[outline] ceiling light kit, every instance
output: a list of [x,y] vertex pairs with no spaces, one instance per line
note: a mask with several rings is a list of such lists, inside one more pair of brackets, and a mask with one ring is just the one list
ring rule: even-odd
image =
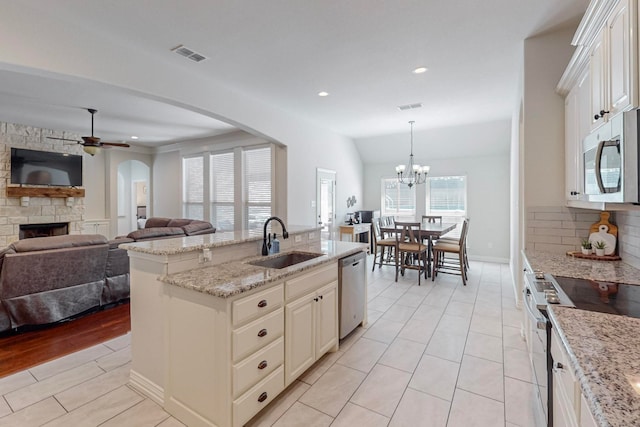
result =
[[415,74],[422,74],[429,70],[425,67],[417,67],[419,68],[415,68],[412,72]]
[[318,91],[318,96],[323,97],[325,97],[329,95],[329,93],[325,91],[320,91],[319,93]]
[[[414,121],[409,121],[411,128],[411,148],[408,168],[403,164],[399,165],[395,168],[398,178],[398,182],[402,184],[407,184],[410,189],[416,184],[421,184],[425,183],[428,174],[430,170],[430,166],[422,166],[414,164],[413,145],[413,129]],[[408,170],[406,174],[404,172]]]
[[97,112],[97,109],[88,108],[87,110],[91,115],[91,136],[85,136],[81,137],[82,141],[73,139],[62,138],[56,137],[46,137],[52,139],[66,141],[70,141],[75,142],[83,146],[83,150],[88,154],[93,156],[99,152],[102,147],[106,148],[110,148],[111,146],[124,147],[130,147],[130,145],[125,143],[108,142],[104,142],[99,138],[94,136],[94,116]]

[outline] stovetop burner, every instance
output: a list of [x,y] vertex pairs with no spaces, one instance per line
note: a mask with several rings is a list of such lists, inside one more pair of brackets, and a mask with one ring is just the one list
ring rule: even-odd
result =
[[556,281],[560,287],[567,295],[578,309],[636,317],[640,317],[640,286],[582,279],[555,276]]

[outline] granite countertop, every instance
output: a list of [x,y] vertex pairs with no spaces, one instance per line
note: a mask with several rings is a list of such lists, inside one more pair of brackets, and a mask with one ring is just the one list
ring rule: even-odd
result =
[[[127,243],[121,244],[119,247],[126,250],[155,255],[172,255],[190,252],[203,249],[219,247],[254,241],[261,241],[263,238],[263,227],[258,229],[244,230],[237,231],[219,232],[209,234],[180,237]],[[319,230],[318,226],[299,226],[293,225],[287,227],[287,231],[291,235]],[[269,225],[268,231],[272,230]]]
[[581,386],[582,391],[599,426],[640,426],[640,359],[636,356],[640,347],[640,319],[551,305],[549,312],[554,325],[569,354],[573,370]]
[[254,256],[213,266],[205,267],[167,275],[159,277],[159,280],[165,283],[223,298],[227,298],[285,278],[315,267],[336,261],[340,258],[368,249],[368,243],[356,243],[328,240],[321,240],[319,251],[317,243],[308,247],[296,247],[295,251],[322,253],[319,257],[285,268],[277,269],[255,266],[247,262],[268,258],[261,256]]
[[640,270],[622,261],[603,261],[578,258],[559,253],[525,250],[525,255],[531,266],[535,270],[540,270],[553,275],[560,276],[587,279],[610,282],[640,285]]

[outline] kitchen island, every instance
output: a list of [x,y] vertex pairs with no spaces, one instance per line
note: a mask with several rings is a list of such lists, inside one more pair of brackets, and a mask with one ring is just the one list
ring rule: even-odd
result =
[[241,426],[266,405],[325,353],[338,350],[338,259],[368,249],[366,244],[321,240],[317,228],[289,227],[289,239],[281,241],[281,253],[293,252],[318,255],[311,259],[283,268],[269,268],[251,264],[259,260],[268,260],[277,256],[260,257],[263,230],[187,237],[121,245],[130,255],[131,277],[132,366],[130,379],[131,385],[155,401],[188,426]]
[[[635,354],[640,350],[640,319],[548,304],[548,311],[552,326],[551,350],[555,362],[553,367],[554,387],[562,390],[554,393],[554,401],[557,395],[562,395],[570,413],[567,417],[577,421],[581,427],[596,425],[604,427],[640,426],[640,362]],[[574,258],[563,254],[538,251],[524,251],[530,268],[558,276],[569,277],[607,282],[640,285],[640,271],[621,261],[602,261]]]

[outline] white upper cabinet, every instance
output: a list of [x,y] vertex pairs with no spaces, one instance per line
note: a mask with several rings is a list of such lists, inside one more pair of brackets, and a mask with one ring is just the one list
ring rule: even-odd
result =
[[589,59],[589,69],[591,76],[591,130],[595,129],[610,118],[632,106],[637,106],[637,63],[635,31],[637,16],[632,11],[635,7],[635,2],[631,0],[624,0],[619,2],[606,21],[605,25],[600,29],[591,45]]
[[637,43],[636,39],[637,15],[631,11],[636,2],[631,0],[627,0],[619,3],[609,19],[606,27],[608,39],[607,45],[609,70],[608,87],[608,106],[611,117],[631,106],[637,106]]
[[609,110],[608,111],[607,92],[607,71],[605,66],[606,62],[606,48],[605,37],[606,33],[603,29],[598,35],[592,47],[589,57],[590,91],[591,119],[591,129],[595,129],[603,123]]
[[576,49],[555,91],[565,96],[565,194],[568,205],[584,207],[583,188],[583,174],[582,143],[587,136],[620,113],[639,106],[638,85],[638,0],[592,0],[575,34],[572,42]]
[[591,110],[591,92],[592,88],[589,70],[585,70],[575,87],[568,94],[565,99],[565,194],[566,200],[582,200],[584,195],[582,141],[590,132],[590,126],[589,113]]

